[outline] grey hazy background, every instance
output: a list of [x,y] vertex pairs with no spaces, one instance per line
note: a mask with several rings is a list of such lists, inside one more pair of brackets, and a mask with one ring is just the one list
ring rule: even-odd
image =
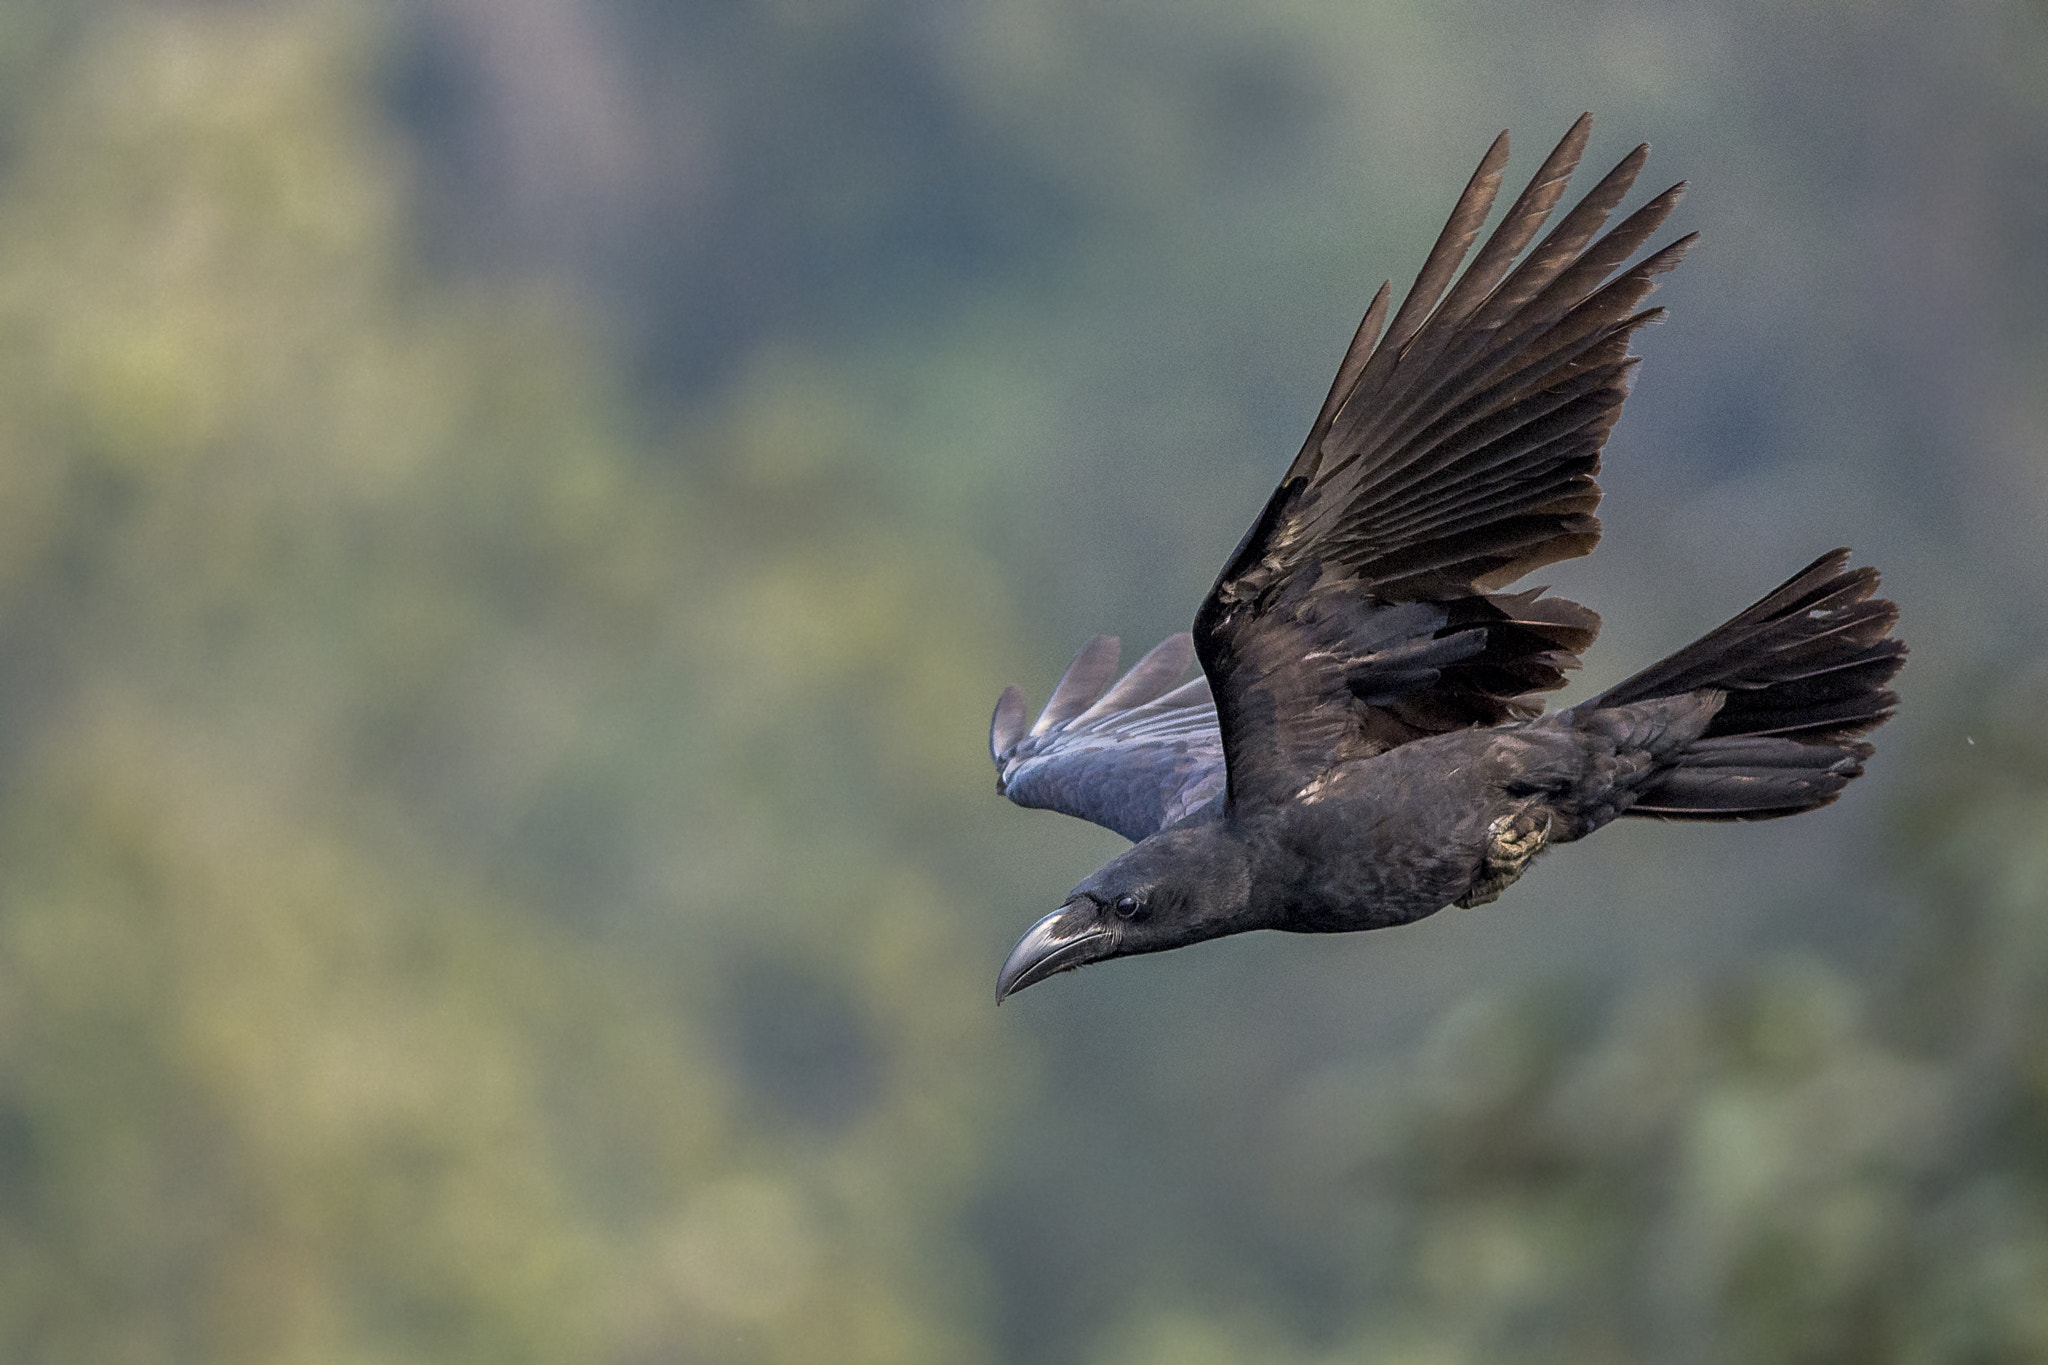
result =
[[[989,1363],[2022,1362],[2048,1359],[2048,563],[2048,10],[2038,4],[1025,3],[1021,0],[438,0],[377,4],[10,2],[0,9],[0,1353],[10,1360]],[[1620,827],[1544,863],[1500,904],[1356,939],[1248,938],[1062,978],[994,1011],[993,971],[1011,940],[1121,841],[996,799],[984,749],[987,708],[1011,680],[1041,699],[1073,647],[1106,629],[1136,652],[1186,621],[1297,443],[1372,289],[1407,282],[1488,140],[1510,126],[1524,176],[1583,108],[1596,111],[1591,176],[1649,139],[1648,189],[1691,180],[1674,232],[1699,229],[1607,456],[1602,549],[1545,577],[1608,621],[1572,699],[1686,641],[1837,543],[1882,567],[1914,651],[1869,775],[1825,813],[1756,827]]]

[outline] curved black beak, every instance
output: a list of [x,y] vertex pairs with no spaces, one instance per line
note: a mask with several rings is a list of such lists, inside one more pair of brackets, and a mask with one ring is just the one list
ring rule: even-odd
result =
[[1094,921],[1089,912],[1092,903],[1079,899],[1040,919],[1018,940],[999,972],[997,987],[997,1004],[1013,993],[1059,973],[1111,955],[1115,946],[1114,936]]

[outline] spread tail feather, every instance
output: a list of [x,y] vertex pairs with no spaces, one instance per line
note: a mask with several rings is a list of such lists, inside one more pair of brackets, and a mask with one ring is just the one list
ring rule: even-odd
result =
[[1593,710],[1695,692],[1720,692],[1725,700],[1701,737],[1675,756],[1675,765],[1643,789],[1628,815],[1687,820],[1765,819],[1827,805],[1862,769],[1873,748],[1858,737],[1887,720],[1898,700],[1887,684],[1902,664],[1907,646],[1889,635],[1898,615],[1895,603],[1873,596],[1879,581],[1875,568],[1847,569],[1849,550],[1838,548],[1717,629],[1584,705]]

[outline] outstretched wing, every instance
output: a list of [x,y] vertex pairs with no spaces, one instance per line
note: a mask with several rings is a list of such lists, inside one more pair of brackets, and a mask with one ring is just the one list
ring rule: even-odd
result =
[[1027,733],[1023,692],[1012,685],[1002,694],[992,719],[990,745],[998,771],[997,790],[1022,806],[1055,810],[1103,825],[1136,842],[1203,807],[1224,792],[1224,749],[1208,684],[1204,677],[1177,686],[1196,658],[1191,636],[1182,632],[1163,641],[1111,687],[1120,651],[1116,638],[1099,635],[1083,646],[1056,687],[1046,707]]
[[1383,286],[1358,330],[1304,447],[1198,611],[1193,639],[1216,698],[1228,761],[1230,800],[1287,800],[1333,766],[1433,733],[1533,716],[1598,630],[1594,612],[1537,590],[1506,596],[1495,591],[1536,567],[1586,553],[1598,540],[1598,457],[1629,390],[1632,334],[1662,310],[1637,311],[1655,276],[1673,267],[1694,238],[1688,236],[1615,275],[1674,208],[1684,185],[1672,186],[1605,234],[1599,231],[1634,182],[1649,149],[1638,146],[1525,255],[1562,195],[1591,131],[1587,115],[1567,133],[1460,278],[1452,282],[1495,201],[1508,153],[1505,132],[1490,148],[1383,337],[1389,289]]

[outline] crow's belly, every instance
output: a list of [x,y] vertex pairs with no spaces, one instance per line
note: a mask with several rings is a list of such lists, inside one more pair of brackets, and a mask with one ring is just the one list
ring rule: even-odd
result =
[[1277,821],[1261,844],[1254,874],[1255,894],[1277,908],[1277,927],[1294,932],[1344,932],[1388,927],[1424,918],[1470,892],[1483,870],[1489,843],[1487,827],[1494,814],[1480,791],[1441,790],[1398,804],[1375,801],[1335,801],[1296,808]]

